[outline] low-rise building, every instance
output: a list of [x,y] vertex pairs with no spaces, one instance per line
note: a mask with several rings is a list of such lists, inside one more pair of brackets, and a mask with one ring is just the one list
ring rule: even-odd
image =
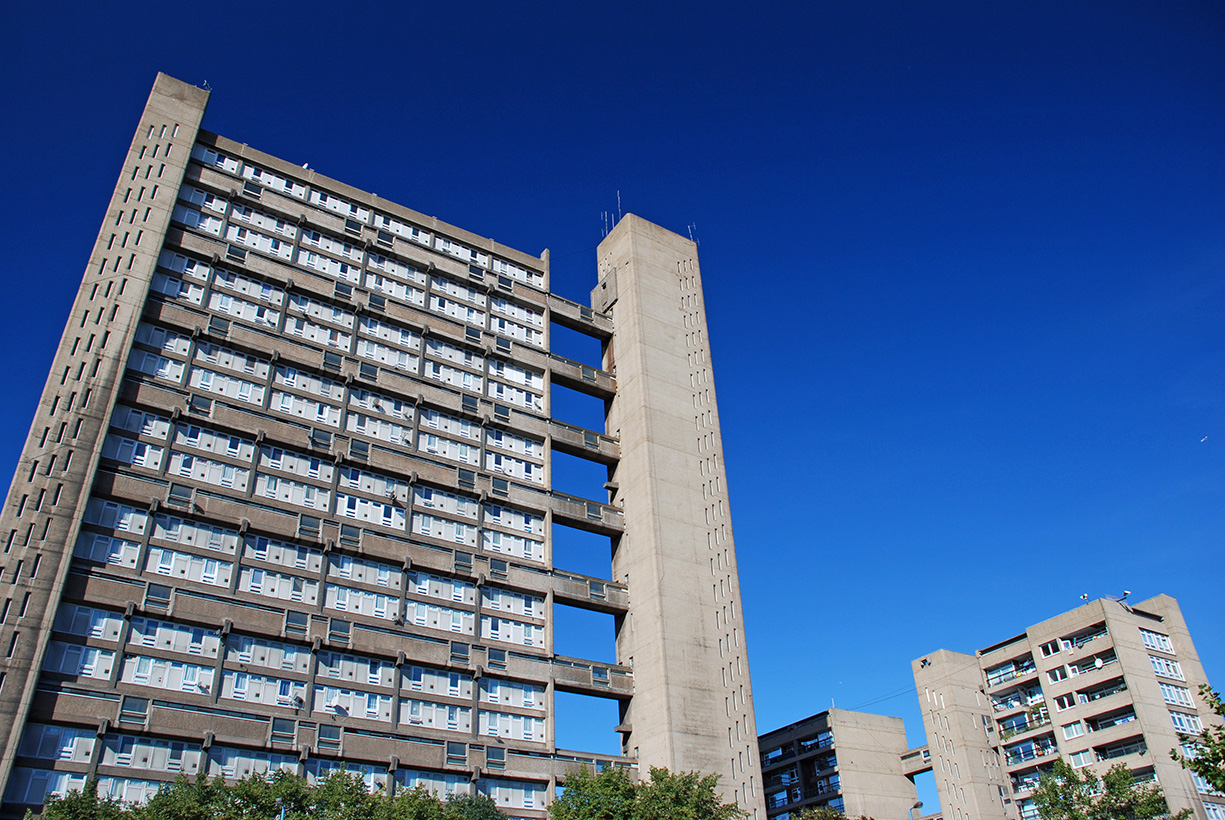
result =
[[803,808],[829,806],[851,817],[867,816],[882,820],[907,818],[918,801],[912,774],[908,775],[904,758],[909,759],[909,751],[902,719],[833,708],[760,736],[759,745],[769,820],[787,820]]

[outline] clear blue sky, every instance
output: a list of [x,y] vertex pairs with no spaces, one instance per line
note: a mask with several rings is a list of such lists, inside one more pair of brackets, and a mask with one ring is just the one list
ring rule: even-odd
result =
[[130,136],[156,70],[215,89],[205,127],[534,254],[551,248],[554,290],[582,300],[593,282],[603,211],[628,210],[682,233],[697,226],[760,730],[770,730],[830,705],[853,707],[905,692],[869,708],[907,718],[914,743],[922,739],[908,661],[941,646],[970,652],[1077,604],[1080,595],[1171,593],[1180,599],[1210,678],[1225,685],[1225,37],[1225,10],[1219,2],[897,2],[844,0],[818,3],[406,3],[20,4],[9,9],[0,85],[8,125],[0,134],[5,321],[0,327],[0,373],[9,395],[0,427],[0,463],[13,465]]

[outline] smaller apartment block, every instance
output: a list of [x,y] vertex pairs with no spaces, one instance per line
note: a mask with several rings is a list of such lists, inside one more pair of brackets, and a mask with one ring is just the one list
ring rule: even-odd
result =
[[943,810],[947,820],[1032,820],[1037,816],[1031,796],[1040,776],[1060,757],[1074,768],[1092,767],[1100,773],[1121,762],[1131,770],[1138,781],[1159,782],[1173,811],[1192,807],[1198,820],[1225,820],[1225,796],[1212,794],[1205,782],[1192,776],[1169,757],[1179,745],[1179,733],[1194,734],[1215,717],[1200,700],[1197,689],[1208,682],[1175,598],[1161,595],[1133,606],[1115,599],[1100,599],[1030,627],[1025,632],[970,655],[941,649],[911,663]]
[[851,817],[904,818],[917,802],[914,781],[906,772],[903,759],[908,752],[903,720],[896,718],[832,708],[759,737],[761,763],[766,792],[767,813],[769,820],[786,820],[803,808],[829,806]]

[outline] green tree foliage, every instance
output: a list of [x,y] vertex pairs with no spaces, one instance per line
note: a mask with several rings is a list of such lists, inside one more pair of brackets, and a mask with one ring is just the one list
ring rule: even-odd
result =
[[1123,764],[1114,765],[1100,778],[1091,770],[1078,771],[1061,760],[1056,760],[1050,773],[1043,774],[1032,798],[1041,820],[1154,820],[1169,816],[1171,820],[1184,820],[1194,813],[1188,808],[1170,817],[1161,787],[1155,785],[1149,786],[1135,783],[1131,771]]
[[565,778],[565,792],[550,805],[549,812],[551,820],[624,820],[631,817],[637,794],[637,788],[622,768],[608,767],[595,775],[585,766]]
[[674,774],[663,768],[651,767],[649,781],[639,786],[634,820],[740,820],[746,815],[736,804],[723,804],[715,791],[719,775],[701,775],[694,772]]
[[48,799],[42,817],[48,820],[280,820],[283,808],[285,820],[506,820],[493,801],[486,795],[456,795],[444,801],[422,788],[398,790],[393,798],[384,792],[369,793],[360,777],[335,771],[318,785],[311,785],[302,778],[280,771],[265,777],[255,775],[228,785],[221,777],[211,781],[203,777],[193,781],[182,775],[141,806],[128,806],[108,798],[98,798],[96,781],[90,781],[83,791]]
[[585,767],[565,778],[565,792],[550,805],[549,812],[551,820],[742,820],[746,815],[737,805],[723,803],[716,793],[717,775],[704,776],[697,773],[674,774],[663,768],[651,767],[649,780],[635,785],[623,770],[610,767],[594,775]]
[[[1190,755],[1184,754],[1178,750],[1171,750],[1171,756],[1185,768],[1207,781],[1215,791],[1225,793],[1225,726],[1209,724],[1195,737],[1180,735],[1180,741],[1193,747]],[[1200,697],[1218,717],[1225,718],[1225,705],[1220,694],[1214,691],[1208,685],[1200,685],[1199,690]]]
[[[792,815],[793,820],[846,820],[845,815],[837,810],[829,806],[816,806],[802,809]],[[857,820],[870,820],[872,819],[862,816]]]
[[[122,804],[109,798],[99,799],[97,793],[97,782],[91,779],[81,792],[70,792],[63,797],[53,796],[46,803],[42,817],[48,820],[119,820],[122,816]],[[32,816],[28,811],[27,820]]]
[[456,795],[452,797],[443,805],[442,820],[496,820],[506,817],[497,808],[493,800],[485,795],[478,794],[474,795]]

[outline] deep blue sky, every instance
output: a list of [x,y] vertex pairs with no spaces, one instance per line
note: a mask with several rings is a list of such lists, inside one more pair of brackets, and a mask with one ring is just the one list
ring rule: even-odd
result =
[[1164,591],[1179,597],[1211,679],[1225,684],[1225,330],[1225,11],[1219,2],[842,2],[814,3],[476,3],[24,4],[9,11],[0,85],[8,127],[0,132],[6,321],[0,327],[0,374],[6,387],[0,461],[13,465],[147,89],[158,70],[215,89],[205,127],[534,254],[551,248],[554,290],[582,300],[593,283],[603,212],[622,208],[699,239],[760,730],[772,729],[830,705],[853,707],[907,691],[872,708],[907,718],[914,743],[922,739],[908,661],[939,646],[971,652],[1092,597],[1132,590],[1132,601]]

